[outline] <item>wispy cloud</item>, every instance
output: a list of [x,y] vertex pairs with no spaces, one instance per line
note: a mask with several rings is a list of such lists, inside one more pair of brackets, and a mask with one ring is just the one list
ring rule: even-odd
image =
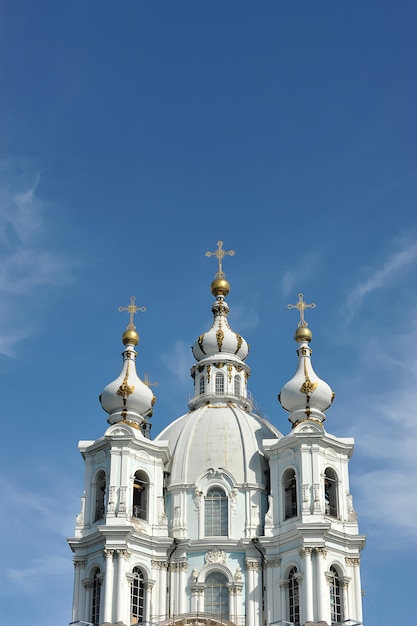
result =
[[190,371],[191,353],[190,346],[183,341],[177,340],[169,353],[163,353],[161,356],[162,361],[169,372],[169,373],[173,375],[181,385],[189,384],[190,376]]
[[291,263],[291,266],[285,269],[282,279],[281,285],[283,294],[283,296],[288,296],[292,293],[299,290],[301,285],[305,284],[306,281],[312,277],[319,267],[319,256],[315,253],[310,253],[300,259],[298,263]]
[[417,530],[415,522],[417,514],[417,493],[415,487],[415,477],[417,473],[417,456],[415,452],[415,443],[417,439],[417,422],[414,408],[417,371],[417,357],[405,353],[404,346],[416,344],[417,332],[410,330],[406,343],[401,334],[385,337],[386,350],[390,352],[392,358],[384,358],[384,347],[380,346],[378,350],[373,339],[366,344],[361,343],[360,349],[373,356],[358,364],[348,381],[349,399],[338,411],[356,439],[356,449],[352,467],[352,491],[355,495],[355,506],[360,512],[359,522],[372,526],[372,536],[377,542],[389,533],[397,533],[398,541],[417,540]]
[[400,249],[393,253],[380,268],[372,271],[367,278],[356,286],[349,294],[347,298],[347,303],[345,308],[347,317],[346,322],[350,322],[353,317],[361,307],[366,296],[378,288],[389,286],[398,276],[400,272],[417,261],[417,242],[408,242]]
[[[1,328],[7,328],[7,334],[0,336],[0,352],[8,356],[14,356],[16,342],[22,339],[21,333],[15,333],[14,328],[22,325],[22,317],[28,309],[23,303],[34,296],[34,291],[39,299],[39,287],[68,284],[72,279],[73,263],[60,252],[54,249],[52,240],[44,241],[47,236],[47,206],[38,193],[40,177],[26,162],[14,160],[1,160],[0,166],[0,291],[2,295]],[[25,323],[26,333],[31,333],[31,323]]]

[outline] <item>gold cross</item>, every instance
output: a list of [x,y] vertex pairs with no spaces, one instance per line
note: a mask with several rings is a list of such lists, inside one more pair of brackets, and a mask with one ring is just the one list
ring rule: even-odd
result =
[[135,296],[131,296],[130,300],[130,304],[126,307],[120,307],[118,308],[119,312],[127,311],[129,313],[130,319],[129,324],[127,327],[127,329],[133,330],[137,329],[136,328],[133,322],[134,316],[138,311],[142,312],[146,311],[146,307],[137,307],[135,304]]
[[150,382],[148,373],[144,373],[144,384],[148,386],[149,387],[158,387],[160,383],[156,382]]
[[307,304],[303,299],[303,294],[299,292],[298,297],[298,302],[295,304],[287,304],[289,310],[295,308],[299,310],[300,316],[300,320],[297,327],[307,327],[308,323],[305,320],[304,316],[304,312],[306,308],[316,308],[316,303]]
[[206,257],[216,256],[218,260],[218,271],[215,276],[217,278],[224,278],[225,274],[222,268],[222,261],[225,255],[234,256],[235,252],[234,250],[226,251],[223,248],[223,241],[217,241],[218,248],[215,252],[206,252]]

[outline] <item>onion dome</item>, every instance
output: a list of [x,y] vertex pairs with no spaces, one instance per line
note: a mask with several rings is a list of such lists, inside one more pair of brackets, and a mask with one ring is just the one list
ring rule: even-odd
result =
[[224,278],[216,278],[212,283],[211,290],[216,299],[212,306],[212,310],[214,317],[213,323],[211,327],[207,332],[200,335],[192,347],[192,351],[195,358],[198,361],[216,354],[223,353],[234,355],[243,361],[247,358],[249,350],[248,344],[242,336],[231,330],[227,318],[229,311],[229,307],[224,299],[230,290],[230,283]]
[[324,413],[330,406],[334,398],[334,393],[328,384],[319,378],[312,367],[311,358],[312,351],[309,345],[312,339],[312,334],[304,318],[304,308],[314,308],[315,304],[308,305],[303,300],[303,294],[299,294],[299,302],[295,305],[287,305],[291,308],[299,308],[300,320],[295,335],[295,339],[300,346],[297,350],[298,358],[298,364],[296,372],[293,378],[285,384],[279,396],[279,400],[284,409],[290,413],[289,420],[295,425],[306,420],[322,422],[326,419]]
[[136,298],[132,297],[129,307],[119,307],[120,312],[126,310],[130,313],[130,322],[123,334],[122,339],[125,349],[122,354],[123,360],[122,370],[117,378],[106,386],[100,397],[100,401],[103,408],[109,415],[108,422],[112,424],[123,421],[138,429],[143,428],[143,424],[152,414],[152,409],[156,399],[148,385],[141,381],[136,372],[136,360],[137,354],[135,347],[139,341],[139,336],[133,323],[133,316],[138,310],[145,311],[145,307],[136,307],[134,303]]

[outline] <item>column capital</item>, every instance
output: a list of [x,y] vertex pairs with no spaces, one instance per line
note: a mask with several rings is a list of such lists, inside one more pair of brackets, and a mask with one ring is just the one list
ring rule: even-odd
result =
[[251,560],[246,558],[245,561],[245,565],[247,570],[250,571],[257,571],[261,570],[261,564],[259,561]]
[[87,562],[88,561],[84,560],[74,559],[73,562],[74,568],[77,569],[81,569],[85,567]]
[[156,560],[152,560],[151,563],[152,568],[158,570],[167,570],[168,568],[168,562],[166,561],[160,560],[162,561]]
[[345,557],[345,561],[348,566],[360,567],[360,557]]

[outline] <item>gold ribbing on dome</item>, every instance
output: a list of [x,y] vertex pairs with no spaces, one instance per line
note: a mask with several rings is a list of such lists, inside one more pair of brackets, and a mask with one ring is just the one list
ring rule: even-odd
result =
[[311,303],[309,304],[304,301],[302,293],[298,293],[298,302],[295,304],[288,304],[288,309],[298,309],[300,316],[297,329],[295,333],[295,340],[298,342],[305,341],[310,342],[312,338],[312,331],[308,328],[308,324],[305,319],[304,312],[306,308],[316,308],[316,303]]
[[218,261],[218,270],[216,274],[215,273],[215,278],[211,285],[212,294],[216,297],[220,295],[223,296],[227,296],[230,290],[230,283],[226,279],[222,264],[223,264],[223,258],[227,255],[234,256],[235,252],[234,250],[227,251],[223,249],[223,241],[219,240],[217,243],[218,247],[216,251],[212,252],[210,251],[206,252],[206,257],[210,257],[215,256]]
[[143,312],[146,311],[146,307],[137,307],[135,304],[135,296],[131,296],[130,300],[130,304],[126,307],[121,306],[118,308],[119,312],[127,311],[129,314],[129,323],[122,337],[123,344],[126,345],[130,344],[137,345],[139,341],[139,336],[136,331],[136,327],[133,322],[135,314],[139,311]]

